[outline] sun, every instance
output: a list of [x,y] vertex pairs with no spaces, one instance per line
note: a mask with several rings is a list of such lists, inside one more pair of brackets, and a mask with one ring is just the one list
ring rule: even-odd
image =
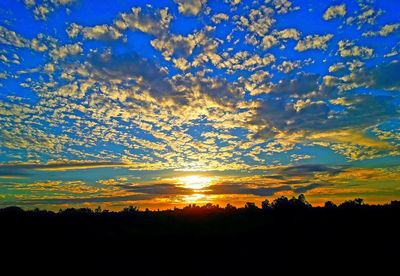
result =
[[210,177],[194,175],[190,175],[192,176],[179,177],[178,184],[182,185],[185,188],[196,190],[200,190],[205,188],[211,185],[212,181],[212,178]]

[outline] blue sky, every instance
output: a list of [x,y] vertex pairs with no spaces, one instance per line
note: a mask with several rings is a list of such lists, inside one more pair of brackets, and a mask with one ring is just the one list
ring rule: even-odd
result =
[[[397,1],[353,0],[349,1],[227,0],[223,1],[203,0],[139,1],[32,0],[7,1],[0,2],[0,205],[55,208],[62,206],[101,205],[107,208],[118,208],[128,205],[161,208],[209,202],[242,204],[247,201],[258,202],[264,198],[304,193],[315,205],[327,200],[340,201],[360,196],[371,202],[384,202],[400,197],[399,157],[400,23],[398,12],[400,5]],[[195,188],[194,182],[201,183],[201,189]]]

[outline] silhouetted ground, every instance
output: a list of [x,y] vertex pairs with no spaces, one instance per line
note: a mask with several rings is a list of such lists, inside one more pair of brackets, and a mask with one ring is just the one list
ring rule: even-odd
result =
[[323,274],[335,271],[341,273],[380,270],[379,275],[386,275],[385,270],[398,265],[400,254],[400,202],[396,201],[385,205],[364,205],[361,200],[350,201],[337,207],[329,203],[324,207],[311,207],[303,198],[289,200],[284,198],[277,199],[271,204],[265,203],[262,210],[251,204],[239,209],[229,206],[223,209],[209,204],[203,207],[191,206],[181,209],[155,212],[147,211],[139,211],[135,208],[128,208],[120,212],[113,212],[85,209],[67,209],[56,213],[38,210],[26,211],[16,207],[0,209],[0,219],[2,244],[3,264],[11,264],[11,260],[17,260],[21,264],[13,269],[44,269],[54,264],[61,271],[69,270],[80,271],[79,265],[83,265],[90,270],[111,270],[113,275],[121,275],[116,271],[125,270],[130,271],[132,275],[237,275],[268,275],[277,270],[282,273],[299,269],[305,271],[316,270]]

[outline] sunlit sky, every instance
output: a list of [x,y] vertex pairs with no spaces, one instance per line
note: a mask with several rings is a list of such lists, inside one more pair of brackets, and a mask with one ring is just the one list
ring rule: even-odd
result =
[[222,205],[229,203],[240,206],[249,201],[259,203],[266,198],[304,194],[312,204],[321,204],[329,199],[337,203],[360,196],[370,203],[381,203],[400,198],[400,38],[400,0],[379,0],[320,1],[316,0],[167,0],[161,1],[19,0],[2,0],[0,7],[0,206],[16,205],[27,208],[101,207],[115,210],[130,205],[154,209],[181,207],[190,203],[203,204],[209,202]]

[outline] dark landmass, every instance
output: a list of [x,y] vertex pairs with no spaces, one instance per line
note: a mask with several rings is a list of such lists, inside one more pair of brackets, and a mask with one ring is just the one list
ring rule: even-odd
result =
[[190,205],[182,209],[158,211],[140,210],[134,207],[130,207],[118,212],[96,209],[65,209],[56,213],[37,209],[29,211],[25,211],[17,207],[8,207],[0,210],[0,221],[3,253],[14,258],[31,261],[40,265],[40,261],[44,263],[58,263],[66,269],[75,264],[92,264],[98,269],[113,263],[114,270],[130,268],[134,271],[141,271],[138,275],[175,275],[183,270],[185,275],[233,275],[242,271],[242,275],[253,275],[257,272],[266,272],[278,269],[282,272],[297,267],[310,269],[320,267],[327,272],[344,267],[357,271],[375,269],[383,270],[398,264],[400,253],[400,200],[382,205],[367,205],[360,199],[350,200],[338,206],[328,201],[324,207],[312,207],[301,194],[298,198],[289,199],[282,197],[274,200],[271,204],[266,200],[260,208],[249,202],[243,209],[229,205],[223,208],[210,204],[203,206]]

